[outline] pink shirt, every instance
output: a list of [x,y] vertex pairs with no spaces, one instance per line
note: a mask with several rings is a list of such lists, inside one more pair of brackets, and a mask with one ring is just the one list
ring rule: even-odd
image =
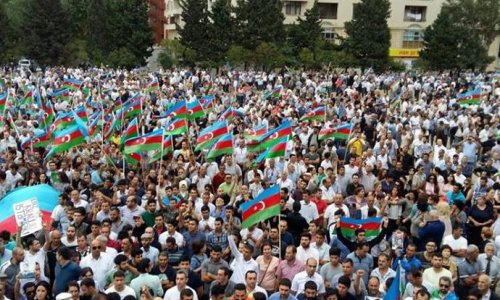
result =
[[276,273],[278,280],[285,278],[290,279],[288,280],[293,281],[293,279],[296,274],[301,272],[305,270],[305,264],[299,260],[295,259],[292,263],[290,263],[286,260],[281,261],[278,266]]

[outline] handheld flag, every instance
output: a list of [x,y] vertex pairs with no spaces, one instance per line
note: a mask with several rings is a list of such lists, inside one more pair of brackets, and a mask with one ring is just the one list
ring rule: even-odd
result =
[[272,147],[267,149],[258,156],[256,160],[257,163],[260,163],[265,159],[280,157],[284,157],[286,152],[288,137],[283,137],[278,140],[278,142]]
[[44,159],[49,159],[54,155],[68,150],[74,147],[85,143],[85,138],[86,136],[82,130],[82,128],[77,124],[69,127],[60,131],[54,133],[54,138],[53,142],[52,147]]
[[145,152],[153,150],[157,150],[161,148],[162,144],[163,134],[163,130],[160,129],[142,136],[137,137],[129,140],[125,142],[124,153],[127,154]]
[[179,135],[187,132],[188,131],[187,122],[185,118],[181,118],[183,119],[174,119],[169,122],[165,127],[166,132],[164,133],[167,135]]
[[348,139],[352,129],[352,124],[348,123],[335,127],[336,128],[331,128],[327,127],[320,130],[319,135],[319,140],[325,140],[323,139],[333,138],[337,140],[346,140]]
[[212,159],[225,154],[232,154],[234,150],[233,143],[233,139],[231,134],[229,133],[224,135],[217,140],[213,146],[209,151],[206,158],[208,159]]
[[253,225],[272,217],[279,215],[280,211],[280,189],[279,185],[275,185],[270,188],[265,190],[259,194],[256,198],[250,201],[242,203],[240,207],[242,211],[242,227],[247,228]]
[[195,99],[195,100],[192,101],[187,103],[187,116],[189,121],[194,120],[198,118],[202,117],[206,114],[205,113],[203,110],[202,106],[199,101]]
[[197,145],[194,151],[197,151],[210,148],[220,137],[229,132],[228,129],[227,123],[224,119],[220,121],[215,123],[201,131],[198,136],[197,141]]
[[343,217],[341,217],[339,227],[341,230],[343,236],[347,238],[354,238],[356,229],[364,229],[367,237],[374,237],[378,235],[381,231],[381,226],[382,218],[378,217],[363,219],[358,219]]
[[467,105],[479,105],[481,101],[481,92],[479,89],[475,89],[477,90],[470,91],[457,95],[457,103],[462,106]]
[[320,106],[309,112],[300,118],[300,121],[324,121],[326,117],[326,110],[325,106]]

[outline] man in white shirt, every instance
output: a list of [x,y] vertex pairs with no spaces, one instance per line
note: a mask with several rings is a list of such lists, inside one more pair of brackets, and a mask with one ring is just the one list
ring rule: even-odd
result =
[[181,299],[181,292],[185,289],[190,289],[193,294],[193,300],[198,300],[197,294],[196,291],[187,285],[188,277],[188,273],[184,270],[178,270],[176,276],[176,285],[166,291],[164,296],[164,300]]
[[452,275],[450,271],[446,269],[442,266],[442,260],[443,262],[442,254],[439,252],[434,252],[432,258],[432,266],[424,270],[423,275],[423,279],[433,285],[434,288],[439,288],[439,279],[444,276],[449,277],[447,278],[452,278]]
[[309,190],[304,190],[303,195],[303,200],[299,202],[301,205],[300,214],[305,218],[308,223],[319,218],[319,214],[318,211],[316,204],[310,201],[311,193]]
[[326,229],[322,228],[320,228],[316,233],[315,238],[315,242],[311,243],[311,248],[317,250],[319,255],[319,266],[322,266],[330,261],[330,257],[329,253],[330,247],[326,242],[325,244],[325,240],[327,233]]
[[257,274],[254,270],[250,270],[246,272],[245,277],[246,288],[247,296],[251,295],[255,292],[260,292],[267,296],[268,296],[266,290],[263,288],[257,285]]
[[297,249],[297,253],[296,258],[300,261],[304,262],[308,259],[310,258],[314,258],[318,263],[319,259],[319,253],[317,249],[310,247],[311,235],[310,233],[306,232],[301,234],[300,245]]
[[463,230],[461,226],[455,225],[452,230],[452,234],[448,235],[443,238],[442,245],[447,245],[451,247],[453,252],[451,257],[454,262],[458,264],[464,260],[468,246],[468,240],[462,236]]
[[175,221],[171,220],[168,220],[166,224],[167,231],[166,231],[159,235],[159,236],[158,240],[162,247],[162,249],[166,249],[166,241],[168,237],[173,237],[175,240],[178,247],[181,248],[184,246],[184,239],[183,235],[176,231],[176,228],[173,222]]
[[198,225],[198,228],[200,232],[205,233],[206,237],[210,233],[215,229],[215,218],[211,216],[210,215],[210,208],[207,206],[203,206],[201,209],[201,218]]
[[125,275],[123,271],[119,270],[117,270],[113,275],[113,282],[112,286],[108,288],[105,292],[107,294],[114,292],[118,293],[119,294],[121,299],[123,299],[127,296],[131,296],[135,298],[136,295],[134,290],[130,287],[125,284]]
[[114,265],[113,261],[107,253],[101,252],[101,243],[98,239],[94,239],[91,244],[91,253],[86,256],[81,260],[80,265],[81,268],[87,267],[91,268],[94,274],[94,280],[96,281],[97,285],[102,287],[105,286],[105,275]]
[[315,282],[318,287],[318,294],[325,294],[325,287],[322,276],[316,272],[318,265],[317,260],[313,258],[309,258],[306,262],[306,270],[296,274],[293,279],[291,289],[292,294],[297,295],[304,293],[304,287],[306,282],[311,281]]
[[242,240],[246,242],[253,247],[255,247],[257,243],[262,237],[264,233],[261,229],[256,226],[258,225],[252,225],[251,227],[245,228],[240,231],[240,234],[242,238]]
[[245,276],[246,272],[252,270],[258,273],[259,271],[259,265],[252,257],[254,247],[248,244],[244,244],[243,253],[239,251],[234,240],[233,236],[228,237],[228,242],[232,253],[234,257],[234,261],[231,263],[230,267],[234,272],[230,280],[236,284],[241,283],[245,283]]

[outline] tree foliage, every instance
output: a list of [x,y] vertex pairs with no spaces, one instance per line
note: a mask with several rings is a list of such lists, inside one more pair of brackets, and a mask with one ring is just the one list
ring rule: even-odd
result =
[[480,0],[453,0],[446,2],[434,23],[425,30],[424,37],[424,48],[420,54],[424,64],[428,68],[442,70],[456,70],[458,71],[466,69],[476,70],[477,69],[482,70],[494,59],[488,56],[488,49],[498,31],[497,29],[500,24],[500,4],[498,1]]
[[208,46],[206,50],[209,51],[209,56],[212,61],[219,64],[224,63],[227,59],[227,52],[235,40],[235,34],[234,30],[235,26],[235,22],[231,14],[232,9],[230,3],[226,0],[216,0],[213,4],[209,16],[210,20]]
[[313,55],[313,59],[316,55],[316,49],[317,41],[321,39],[321,35],[323,30],[321,26],[321,22],[319,8],[317,0],[315,0],[313,6],[309,9],[304,12],[305,18],[306,19],[298,18],[298,23],[293,25],[290,29],[289,34],[290,41],[295,53],[297,54],[303,51],[304,48],[308,49]]
[[69,20],[65,12],[62,7],[60,0],[31,0],[26,3],[22,24],[23,42],[23,54],[27,57],[37,60],[40,64],[55,65],[60,64],[64,62],[63,55],[64,49],[70,38],[71,33],[69,29]]
[[182,27],[178,23],[178,31],[181,37],[181,43],[186,47],[193,50],[196,54],[196,59],[202,61],[207,59],[207,46],[209,26],[208,13],[208,4],[207,0],[180,0],[179,3],[182,9],[181,19],[184,24]]
[[353,19],[345,24],[345,29],[347,36],[344,42],[345,50],[353,54],[356,59],[356,64],[363,69],[371,67],[375,70],[379,71],[383,70],[387,67],[389,59],[388,55],[389,51],[391,36],[387,21],[390,15],[390,4],[389,0],[361,0],[359,3],[354,5]]
[[238,29],[236,43],[250,50],[254,50],[263,43],[273,43],[279,45],[283,43],[285,39],[285,31],[283,23],[284,17],[282,10],[282,4],[281,0],[238,0],[238,4],[235,10]]

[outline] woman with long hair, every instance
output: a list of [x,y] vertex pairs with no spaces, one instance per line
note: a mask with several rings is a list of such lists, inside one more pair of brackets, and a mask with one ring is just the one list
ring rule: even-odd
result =
[[52,294],[51,287],[49,283],[45,281],[40,281],[35,287],[35,292],[36,294],[35,299],[38,300],[51,300],[52,298]]
[[261,255],[256,258],[256,262],[258,263],[259,267],[259,274],[257,280],[257,285],[263,287],[267,292],[269,296],[275,291],[276,281],[277,280],[276,273],[279,263],[279,259],[272,255],[272,245],[266,240],[261,246]]

